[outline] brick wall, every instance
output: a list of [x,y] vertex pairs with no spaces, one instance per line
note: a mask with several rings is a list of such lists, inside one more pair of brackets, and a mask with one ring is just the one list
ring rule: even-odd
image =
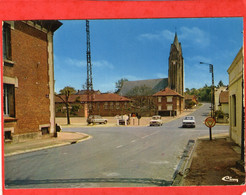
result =
[[14,25],[14,29],[11,29],[12,60],[14,63],[13,67],[8,66],[4,66],[3,75],[11,77],[17,77],[18,81],[18,87],[15,88],[15,118],[17,118],[17,122],[14,134],[19,134],[35,132],[39,132],[39,125],[46,124],[50,124],[49,97],[49,88],[48,83],[49,79],[48,74],[48,64],[47,60],[48,56],[47,47],[47,34],[28,25],[20,21],[15,21]]

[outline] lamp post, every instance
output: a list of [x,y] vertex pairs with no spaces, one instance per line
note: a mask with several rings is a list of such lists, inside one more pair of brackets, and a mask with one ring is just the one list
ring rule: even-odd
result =
[[212,75],[212,80],[211,95],[211,117],[214,117],[214,78],[213,65],[208,63],[202,62],[200,62],[200,64],[204,64],[209,65],[209,71]]

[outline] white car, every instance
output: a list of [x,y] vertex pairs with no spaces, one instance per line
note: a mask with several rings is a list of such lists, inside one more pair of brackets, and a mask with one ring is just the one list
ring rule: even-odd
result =
[[93,123],[92,124],[100,123],[98,124],[106,124],[107,123],[107,119],[102,118],[100,115],[90,115],[87,120],[87,123],[89,124]]
[[150,126],[161,126],[162,125],[162,121],[161,116],[157,115],[151,117],[153,118],[150,120]]
[[182,123],[182,127],[191,127],[195,128],[196,124],[195,121],[195,117],[193,116],[185,116]]

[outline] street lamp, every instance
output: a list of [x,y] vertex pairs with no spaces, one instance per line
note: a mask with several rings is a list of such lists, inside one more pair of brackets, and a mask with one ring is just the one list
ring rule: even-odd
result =
[[212,75],[212,80],[211,95],[211,117],[215,116],[214,115],[214,78],[213,65],[208,63],[202,62],[200,62],[200,64],[204,64],[209,65],[209,71]]

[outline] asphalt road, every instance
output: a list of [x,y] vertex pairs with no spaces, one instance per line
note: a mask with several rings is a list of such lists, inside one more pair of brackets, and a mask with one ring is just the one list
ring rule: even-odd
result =
[[[13,156],[5,158],[5,176],[6,188],[70,188],[93,187],[118,187],[153,186],[167,186],[171,184],[175,170],[176,170],[184,150],[189,140],[194,139],[200,136],[208,135],[208,129],[203,123],[209,112],[209,104],[206,104],[198,110],[191,114],[196,117],[196,128],[182,128],[182,119],[178,119],[171,122],[167,123],[160,127],[104,127],[82,128],[76,128],[66,129],[66,131],[73,131],[86,133],[92,136],[92,139],[72,145],[55,148]],[[213,134],[228,132],[228,126],[216,125],[213,129]]]

